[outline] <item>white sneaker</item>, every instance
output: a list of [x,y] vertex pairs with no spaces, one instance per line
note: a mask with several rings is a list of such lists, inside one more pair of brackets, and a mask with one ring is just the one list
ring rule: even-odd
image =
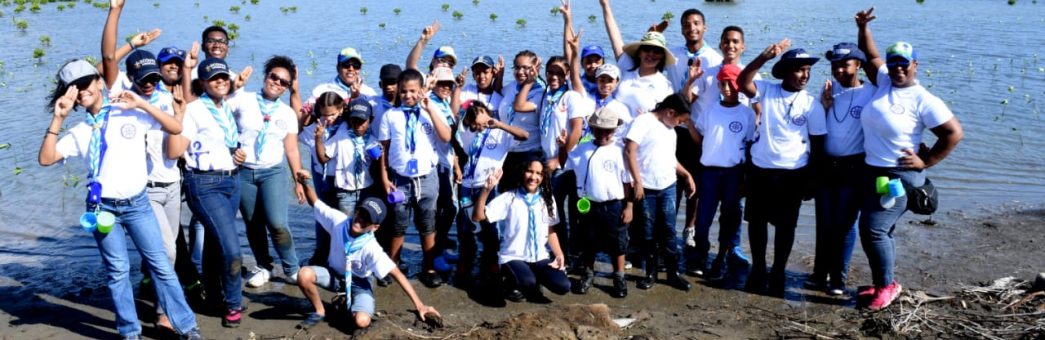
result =
[[687,227],[683,229],[682,237],[685,242],[686,246],[691,247],[696,247],[695,232],[695,227]]
[[269,281],[271,277],[271,273],[267,270],[256,266],[251,270],[251,273],[248,278],[246,284],[247,287],[256,288],[260,287]]
[[295,285],[299,284],[298,283],[298,274],[299,273],[295,272],[287,278],[288,282],[289,283]]

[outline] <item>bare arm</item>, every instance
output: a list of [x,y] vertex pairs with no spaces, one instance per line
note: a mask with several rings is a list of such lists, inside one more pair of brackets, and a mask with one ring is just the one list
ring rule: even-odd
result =
[[116,54],[117,35],[119,20],[122,10],[124,4],[124,0],[111,0],[108,15],[103,30],[101,42],[102,72],[106,88],[111,88],[115,82],[119,74],[118,60]]
[[314,138],[314,149],[315,155],[320,163],[325,165],[332,158],[327,155],[324,140],[324,135],[325,127],[321,122],[316,123]]
[[637,201],[644,198],[644,194],[640,169],[639,168],[637,158],[638,144],[631,140],[626,140],[624,151],[624,157],[627,164],[627,168],[633,179],[632,185],[634,193],[632,198]]
[[425,321],[425,315],[429,313],[433,313],[438,316],[439,314],[434,307],[426,306],[420,299],[408,280],[397,267],[393,267],[393,269],[387,274],[392,276],[412,302],[417,310],[419,316],[422,321]]
[[452,137],[450,128],[438,112],[442,111],[433,105],[428,97],[424,97],[423,103],[431,121],[432,121],[436,136],[441,142],[448,143]]
[[418,67],[418,63],[421,57],[424,48],[431,39],[441,27],[441,24],[436,20],[430,25],[424,28],[420,37],[411,50],[406,60],[406,68],[411,69],[420,70]]
[[603,12],[605,26],[609,37],[615,59],[619,61],[621,56],[623,53],[623,40],[608,0],[600,0],[600,4],[602,8]]
[[677,176],[682,178],[686,181],[688,188],[686,196],[687,198],[691,198],[695,194],[696,188],[695,182],[692,176],[680,163],[676,162],[676,170]]
[[[905,155],[901,160],[901,166],[913,168],[928,168],[937,164],[947,157],[955,148],[964,135],[963,129],[957,118],[951,118],[950,120],[934,128],[930,129],[938,138],[936,142],[927,152],[920,152],[916,154],[911,150],[905,150]],[[913,158],[920,158],[920,161]]]
[[487,126],[490,128],[495,128],[503,130],[513,136],[515,140],[522,141],[528,140],[529,136],[528,132],[521,128],[509,125],[495,119],[491,119]]
[[198,42],[193,42],[190,49],[187,54],[183,64],[182,71],[181,88],[182,86],[183,96],[188,103],[197,99],[192,90],[192,73],[199,60],[198,57],[200,46]]
[[504,172],[500,169],[496,169],[487,179],[482,189],[478,198],[474,201],[475,205],[472,216],[471,217],[474,222],[479,222],[487,220],[486,211],[486,203],[492,190],[499,182]]
[[385,189],[385,193],[388,194],[396,190],[394,183],[390,179],[388,171],[388,159],[390,151],[388,151],[390,147],[390,141],[380,141],[384,151],[382,154],[379,161],[380,165],[379,174]]
[[570,132],[567,137],[566,144],[559,150],[559,164],[565,164],[568,153],[575,148],[583,134],[584,118],[582,117],[569,119],[570,128]]
[[[295,69],[294,79],[290,88],[290,106],[294,112],[298,120],[298,124],[304,123],[302,118],[301,120],[302,112],[303,102],[301,98],[299,88],[299,84],[298,71]],[[299,125],[299,129],[304,126],[303,125]]]
[[[518,113],[521,112],[532,112],[537,110],[537,104],[528,101],[528,95],[534,83],[535,75],[531,75],[526,82],[521,84],[521,87],[515,97],[513,103],[513,110]],[[532,72],[531,70],[526,72]]]
[[[123,59],[136,48],[140,48],[147,45],[161,34],[161,30],[157,28],[147,32],[139,33],[133,36],[128,43],[115,50],[115,61],[123,60]],[[105,64],[100,62],[97,66],[98,73],[103,73]]]
[[884,64],[874,42],[871,32],[867,25],[877,17],[873,15],[874,8],[873,6],[867,10],[858,12],[854,18],[858,28],[858,46],[863,51],[868,62],[863,64],[864,69],[870,81],[876,85],[878,69]]
[[790,45],[790,40],[785,38],[779,42],[773,44],[769,46],[750,63],[743,69],[738,77],[738,84],[740,91],[750,98],[754,98],[757,93],[757,88],[754,82],[755,75],[757,75],[759,69],[767,62],[785,51]]
[[56,147],[58,139],[58,132],[60,131],[65,118],[67,118],[75,103],[78,92],[75,87],[69,87],[65,94],[56,101],[54,109],[54,115],[50,124],[47,129],[38,154],[38,163],[42,166],[49,166],[63,159],[65,157],[56,151]]

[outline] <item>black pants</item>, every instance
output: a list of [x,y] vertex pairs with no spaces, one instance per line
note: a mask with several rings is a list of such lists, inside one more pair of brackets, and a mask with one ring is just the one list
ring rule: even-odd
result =
[[776,228],[773,270],[775,274],[783,274],[793,245],[799,212],[806,181],[805,169],[766,169],[752,166],[749,175],[748,195],[745,214],[749,225],[749,241],[752,249],[753,263],[752,271],[764,271],[766,267],[766,257],[768,238],[768,224],[772,223]]

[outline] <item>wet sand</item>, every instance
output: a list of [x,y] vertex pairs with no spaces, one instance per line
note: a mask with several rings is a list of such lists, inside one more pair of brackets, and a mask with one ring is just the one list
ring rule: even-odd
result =
[[[853,297],[837,298],[801,287],[812,266],[813,228],[801,228],[789,268],[789,290],[783,299],[714,286],[693,277],[694,289],[685,293],[660,283],[648,291],[638,290],[629,279],[629,297],[615,300],[606,293],[612,283],[608,277],[596,278],[596,286],[586,295],[549,296],[551,304],[497,301],[481,298],[484,289],[467,291],[449,285],[430,290],[411,280],[424,301],[440,310],[446,326],[441,329],[427,330],[416,321],[409,302],[396,285],[376,289],[378,319],[362,338],[382,339],[465,338],[745,338],[813,337],[817,334],[836,337],[897,336],[874,326],[874,320],[904,308],[897,305],[877,314],[855,310]],[[907,291],[924,291],[932,295],[952,295],[963,285],[972,285],[1011,275],[1029,281],[1045,267],[1045,207],[1011,205],[971,212],[948,212],[935,217],[935,225],[921,223],[924,217],[907,213],[905,221],[897,226],[898,246],[897,276]],[[8,326],[0,329],[0,338],[34,339],[47,338],[116,338],[107,290],[102,281],[97,257],[73,260],[59,259],[38,265],[8,264],[0,268],[0,321]],[[198,314],[201,330],[210,339],[315,339],[348,337],[353,333],[345,320],[331,320],[305,332],[294,327],[309,311],[309,305],[295,286],[275,281],[259,289],[244,288],[248,310],[240,329],[221,328],[220,316]],[[854,254],[849,284],[851,289],[871,282],[864,254],[859,246]],[[146,338],[171,336],[152,326],[151,304],[140,300],[138,306]],[[626,329],[618,330],[604,320],[629,317],[640,319]],[[602,310],[568,305],[601,304],[608,306],[601,317]],[[627,273],[633,278],[642,272],[634,268]],[[333,293],[323,291],[323,297],[328,302]],[[134,283],[141,279],[134,269]],[[1030,333],[1029,338],[1045,335]]]

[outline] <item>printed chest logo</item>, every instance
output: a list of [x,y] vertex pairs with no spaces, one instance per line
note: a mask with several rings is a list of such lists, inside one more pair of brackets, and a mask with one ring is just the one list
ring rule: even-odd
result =
[[890,110],[892,113],[900,115],[905,113],[906,109],[903,105],[898,104],[895,104],[891,105]]
[[433,132],[433,128],[431,124],[427,122],[426,122],[422,124],[422,128],[423,128],[425,134],[431,135]]
[[611,160],[605,160],[602,165],[603,165],[603,169],[607,172],[612,173],[616,172],[616,167],[613,161]]
[[125,138],[126,139],[131,139],[135,137],[136,135],[136,127],[131,123],[126,123],[121,126],[120,130],[121,136]]
[[738,121],[734,121],[729,124],[729,130],[734,133],[738,133],[742,131],[743,127],[742,123]]
[[849,114],[852,117],[856,119],[860,119],[863,107],[861,106],[857,106],[850,109]]
[[807,120],[805,116],[803,115],[803,116],[792,117],[792,123],[795,125],[799,126],[803,126],[806,124]]
[[288,123],[284,120],[277,120],[275,125],[279,128],[284,130],[288,129],[287,128]]
[[488,150],[495,150],[499,145],[500,144],[496,141],[490,140],[492,141],[488,141],[485,145],[485,148]]

